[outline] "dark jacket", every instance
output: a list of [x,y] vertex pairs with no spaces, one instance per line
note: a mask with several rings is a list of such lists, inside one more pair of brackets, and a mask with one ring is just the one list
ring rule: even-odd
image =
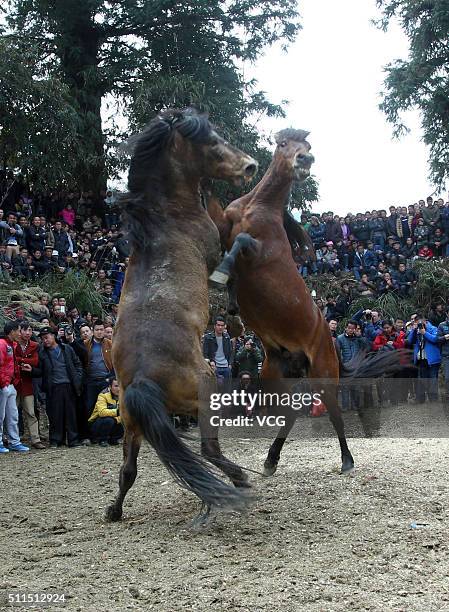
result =
[[258,364],[263,361],[262,355],[258,348],[254,346],[250,351],[243,346],[236,355],[235,360],[238,365],[239,372],[246,371],[250,373],[253,379],[257,377],[258,373]]
[[55,240],[54,249],[58,251],[58,257],[64,257],[67,255],[70,246],[67,233],[63,230],[58,231],[54,229],[53,232],[54,238]]
[[[81,395],[83,379],[83,371],[82,364],[72,348],[66,344],[58,344],[62,351],[67,369],[68,376],[71,382],[73,388],[77,396]],[[53,366],[50,355],[50,349],[42,348],[39,353],[39,367],[34,369],[32,373],[33,377],[42,377],[42,389],[51,396],[52,390],[51,376],[53,370]]]
[[333,220],[331,221],[327,221],[325,225],[325,241],[332,241],[335,245],[338,241],[343,239],[342,229],[339,222]]
[[[205,358],[215,362],[215,355],[218,348],[216,337],[214,332],[210,332],[205,334],[203,341],[203,354]],[[229,365],[231,366],[233,362],[233,354],[231,340],[230,336],[225,332],[223,335],[223,351]]]
[[[112,360],[112,343],[109,339],[105,338],[101,341],[101,347],[103,359],[106,366],[108,370],[112,373],[114,370]],[[93,342],[93,337],[89,340],[85,340],[84,344],[87,350],[87,368],[89,367],[92,348]]]
[[43,252],[45,245],[46,235],[46,231],[41,227],[37,227],[32,224],[25,229],[25,233],[26,245],[30,253],[34,253],[35,250],[39,250]]
[[438,325],[437,336],[437,341],[440,346],[441,352],[442,357],[449,357],[449,340],[444,339],[444,336],[449,334],[449,321],[446,320]]
[[365,346],[364,340],[360,337],[353,336],[351,337],[347,336],[345,333],[337,336],[336,342],[340,351],[341,358],[343,364],[349,361],[362,350],[364,350]]
[[380,218],[370,219],[369,223],[370,235],[370,239],[375,243],[374,236],[383,236],[384,239],[386,239],[385,223],[383,219]]

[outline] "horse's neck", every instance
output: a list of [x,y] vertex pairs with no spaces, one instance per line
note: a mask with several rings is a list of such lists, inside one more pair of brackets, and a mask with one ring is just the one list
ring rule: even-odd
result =
[[289,201],[291,194],[293,180],[292,176],[288,174],[273,160],[265,175],[255,189],[254,194],[250,201],[249,206],[262,206],[269,207],[271,211],[276,210],[283,214],[286,205]]

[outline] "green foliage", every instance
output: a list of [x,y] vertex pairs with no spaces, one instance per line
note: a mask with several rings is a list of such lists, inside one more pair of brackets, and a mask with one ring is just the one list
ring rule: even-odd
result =
[[37,188],[57,185],[61,182],[74,183],[76,179],[70,172],[74,162],[83,155],[83,147],[77,135],[78,123],[78,114],[71,102],[67,87],[54,76],[36,78],[39,68],[39,55],[37,49],[20,41],[14,44],[7,38],[0,38],[0,153],[2,162],[7,166],[19,169]]
[[89,311],[96,315],[101,317],[105,314],[103,298],[95,287],[93,281],[85,272],[70,271],[62,274],[56,273],[45,275],[39,282],[39,286],[47,293],[51,296],[62,296],[66,298],[68,305],[75,304],[80,311]]
[[431,181],[443,189],[449,170],[449,47],[447,43],[449,36],[449,0],[377,0],[377,4],[382,11],[382,19],[377,23],[385,30],[393,18],[398,19],[409,41],[409,56],[407,60],[396,60],[386,67],[385,90],[380,108],[384,111],[389,122],[393,123],[395,136],[399,136],[408,130],[402,119],[402,113],[411,109],[418,109],[421,115],[424,134],[424,141],[430,148],[429,160]]
[[59,77],[68,88],[78,114],[79,124],[76,134],[83,141],[84,157],[71,166],[83,186],[97,189],[104,181],[106,162],[109,172],[120,167],[120,161],[111,147],[122,135],[117,125],[104,133],[101,124],[101,102],[107,94],[112,94],[134,127],[146,123],[159,108],[175,104],[179,106],[194,103],[209,111],[216,124],[233,143],[253,153],[261,147],[256,124],[261,115],[282,116],[282,110],[268,101],[263,92],[257,91],[255,83],[245,79],[241,68],[244,61],[255,61],[269,45],[280,40],[284,45],[293,40],[299,28],[295,3],[285,0],[198,0],[195,4],[163,0],[159,2],[127,0],[112,2],[100,0],[11,0],[8,22],[14,33],[13,40],[33,40],[41,58],[38,71]]

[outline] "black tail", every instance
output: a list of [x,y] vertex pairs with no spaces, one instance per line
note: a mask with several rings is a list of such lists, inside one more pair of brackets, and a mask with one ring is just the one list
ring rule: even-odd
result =
[[341,355],[337,349],[337,353],[340,364],[340,376],[343,378],[378,378],[382,376],[391,376],[403,371],[415,368],[412,359],[413,351],[406,349],[399,349],[390,351],[381,351],[374,353],[368,353],[365,351],[361,351],[347,363],[343,364],[341,360]]
[[174,427],[165,410],[165,399],[163,391],[153,380],[142,380],[131,384],[125,389],[124,400],[126,409],[130,416],[141,429],[145,438],[151,445],[164,465],[175,479],[178,484],[194,493],[205,503],[224,509],[243,510],[249,498],[242,491],[224,483],[213,473],[202,458],[191,450],[178,436]]

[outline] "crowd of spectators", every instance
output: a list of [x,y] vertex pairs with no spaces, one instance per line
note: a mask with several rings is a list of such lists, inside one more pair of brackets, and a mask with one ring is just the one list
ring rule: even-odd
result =
[[338,276],[347,271],[353,279],[357,296],[376,296],[391,292],[404,296],[410,296],[417,281],[413,265],[414,261],[438,259],[449,256],[449,202],[428,197],[426,201],[422,200],[407,207],[390,206],[389,210],[373,210],[341,217],[330,212],[320,215],[304,212],[294,211],[294,215],[302,223],[309,235],[316,253],[316,261],[307,261],[297,256],[298,271],[304,276],[326,273]]
[[[0,340],[0,453],[12,451],[27,452],[28,448],[20,439],[26,429],[30,445],[37,449],[50,447],[117,443],[123,433],[118,402],[118,386],[114,376],[110,352],[119,299],[129,256],[129,242],[121,230],[119,211],[114,193],[108,191],[95,198],[92,193],[61,192],[44,195],[30,193],[18,177],[4,173],[0,178],[0,283],[7,284],[16,278],[36,282],[46,273],[63,274],[69,270],[84,271],[90,276],[103,299],[106,315],[102,321],[92,312],[80,312],[76,304],[68,304],[64,296],[43,295],[39,301],[46,314],[40,317],[41,333],[33,332],[33,322],[25,320],[6,323],[4,339]],[[337,297],[316,298],[316,302],[327,321],[344,363],[361,351],[395,350],[406,347],[413,348],[417,369],[410,376],[434,381],[424,394],[434,401],[438,395],[437,382],[442,363],[445,380],[449,382],[449,317],[446,303],[437,304],[427,319],[419,314],[410,315],[410,321],[383,319],[379,312],[366,310],[355,313],[341,334],[337,333],[338,322],[347,316],[353,300],[360,296],[374,297],[390,291],[405,297],[410,295],[416,282],[413,261],[449,256],[449,203],[431,198],[410,206],[355,214],[342,218],[332,213],[317,215],[302,213],[299,218],[313,241],[317,262],[297,259],[299,274],[307,275],[348,273]],[[211,332],[205,333],[202,351],[222,384],[233,376],[243,388],[256,384],[264,356],[262,345],[254,335],[243,333],[232,339],[227,332],[225,318],[218,317]],[[48,415],[48,441],[42,437],[42,414]],[[423,386],[410,387],[418,401],[424,401]],[[344,397],[344,406],[350,406],[354,397]]]

